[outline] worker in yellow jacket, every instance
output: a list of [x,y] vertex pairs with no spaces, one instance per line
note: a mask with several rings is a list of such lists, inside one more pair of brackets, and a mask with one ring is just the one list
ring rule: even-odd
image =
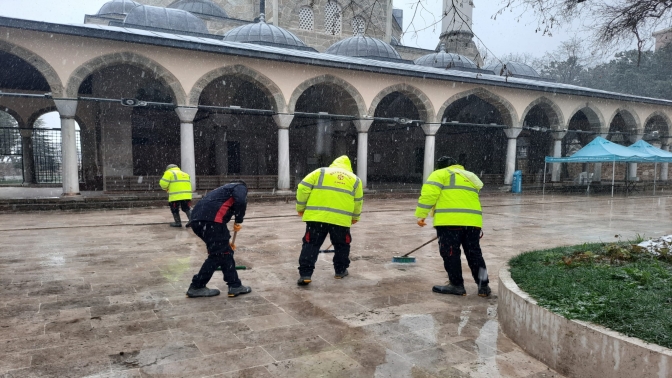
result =
[[182,225],[179,213],[180,207],[187,216],[189,220],[185,227],[190,227],[191,213],[192,188],[189,174],[183,172],[176,164],[171,164],[167,166],[163,176],[160,181],[160,185],[163,190],[168,192],[170,209],[175,221],[169,225],[172,227],[181,227]]
[[350,245],[351,241],[350,227],[359,221],[361,214],[363,202],[363,190],[361,180],[353,173],[349,158],[345,155],[338,158],[328,167],[317,169],[306,176],[298,185],[296,197],[296,210],[306,224],[306,229],[303,239],[303,244],[299,262],[299,271],[300,277],[297,284],[301,286],[309,285],[319,253],[319,249],[328,234],[334,247],[334,254],[333,261],[336,279],[341,279],[348,275]]
[[466,170],[454,158],[443,156],[437,160],[437,168],[424,183],[415,213],[420,227],[426,226],[425,219],[432,211],[434,217],[433,224],[436,230],[439,241],[439,247],[449,279],[449,283],[445,286],[437,285],[433,287],[433,291],[444,294],[466,295],[461,267],[460,246],[462,246],[473,277],[478,286],[478,295],[484,297],[489,296],[491,292],[485,262],[482,255],[479,240],[481,236],[482,220],[482,214],[479,193],[484,183],[473,173]]

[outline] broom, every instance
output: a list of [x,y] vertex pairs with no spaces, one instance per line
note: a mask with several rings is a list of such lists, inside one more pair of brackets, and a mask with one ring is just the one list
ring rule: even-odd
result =
[[409,257],[410,254],[431,243],[438,239],[438,235],[432,239],[416,248],[402,256],[394,256],[392,260],[393,263],[413,263],[417,260],[416,259],[415,257]]

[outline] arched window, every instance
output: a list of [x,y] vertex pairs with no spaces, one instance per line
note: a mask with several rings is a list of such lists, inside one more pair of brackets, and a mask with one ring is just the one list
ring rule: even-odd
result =
[[352,23],[353,36],[364,36],[366,28],[366,24],[363,18],[358,16],[357,16],[352,19],[351,25]]
[[305,6],[300,8],[299,15],[299,29],[306,30],[313,30],[314,26],[314,14],[312,8]]
[[341,33],[342,18],[341,15],[341,7],[337,3],[333,1],[329,1],[326,6],[325,11],[325,30],[328,34],[335,35],[340,35]]

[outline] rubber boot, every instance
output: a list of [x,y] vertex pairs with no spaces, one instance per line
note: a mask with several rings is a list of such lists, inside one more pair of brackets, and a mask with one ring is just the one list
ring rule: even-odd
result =
[[200,288],[196,288],[191,284],[187,292],[187,296],[191,298],[200,297],[207,297],[216,296],[220,294],[220,291],[217,289],[210,289],[206,287]]
[[435,285],[431,291],[443,294],[451,294],[455,295],[466,296],[466,291],[463,285],[461,286],[454,285],[451,283],[446,284],[448,285],[443,286],[439,285]]
[[229,287],[228,292],[228,296],[230,297],[234,297],[242,294],[246,294],[252,292],[251,287],[249,287],[241,285],[241,286],[235,288]]
[[174,215],[173,213],[174,221],[174,222],[169,224],[171,228],[172,227],[182,227],[181,221],[179,213],[175,213]]
[[185,226],[185,227],[190,228],[191,226],[191,209],[190,209],[186,212],[187,218],[188,216],[188,221],[186,225]]

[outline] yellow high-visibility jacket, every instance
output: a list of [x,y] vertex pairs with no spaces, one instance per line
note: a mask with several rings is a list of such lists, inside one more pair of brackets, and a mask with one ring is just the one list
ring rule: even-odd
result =
[[422,188],[415,214],[416,218],[426,218],[433,208],[433,226],[470,226],[482,228],[482,213],[479,198],[479,192],[483,185],[480,179],[473,173],[465,170],[461,165],[453,165],[447,168],[435,170],[429,177]]
[[172,202],[180,200],[192,200],[192,188],[189,174],[182,171],[177,167],[165,171],[164,175],[160,181],[160,185],[162,189],[168,191],[169,197],[169,202]]
[[345,155],[338,158],[327,168],[320,168],[307,175],[298,185],[296,199],[296,212],[304,212],[302,220],[320,222],[346,227],[350,227],[353,220],[360,220],[363,202],[363,190],[361,181],[352,171],[350,160]]

